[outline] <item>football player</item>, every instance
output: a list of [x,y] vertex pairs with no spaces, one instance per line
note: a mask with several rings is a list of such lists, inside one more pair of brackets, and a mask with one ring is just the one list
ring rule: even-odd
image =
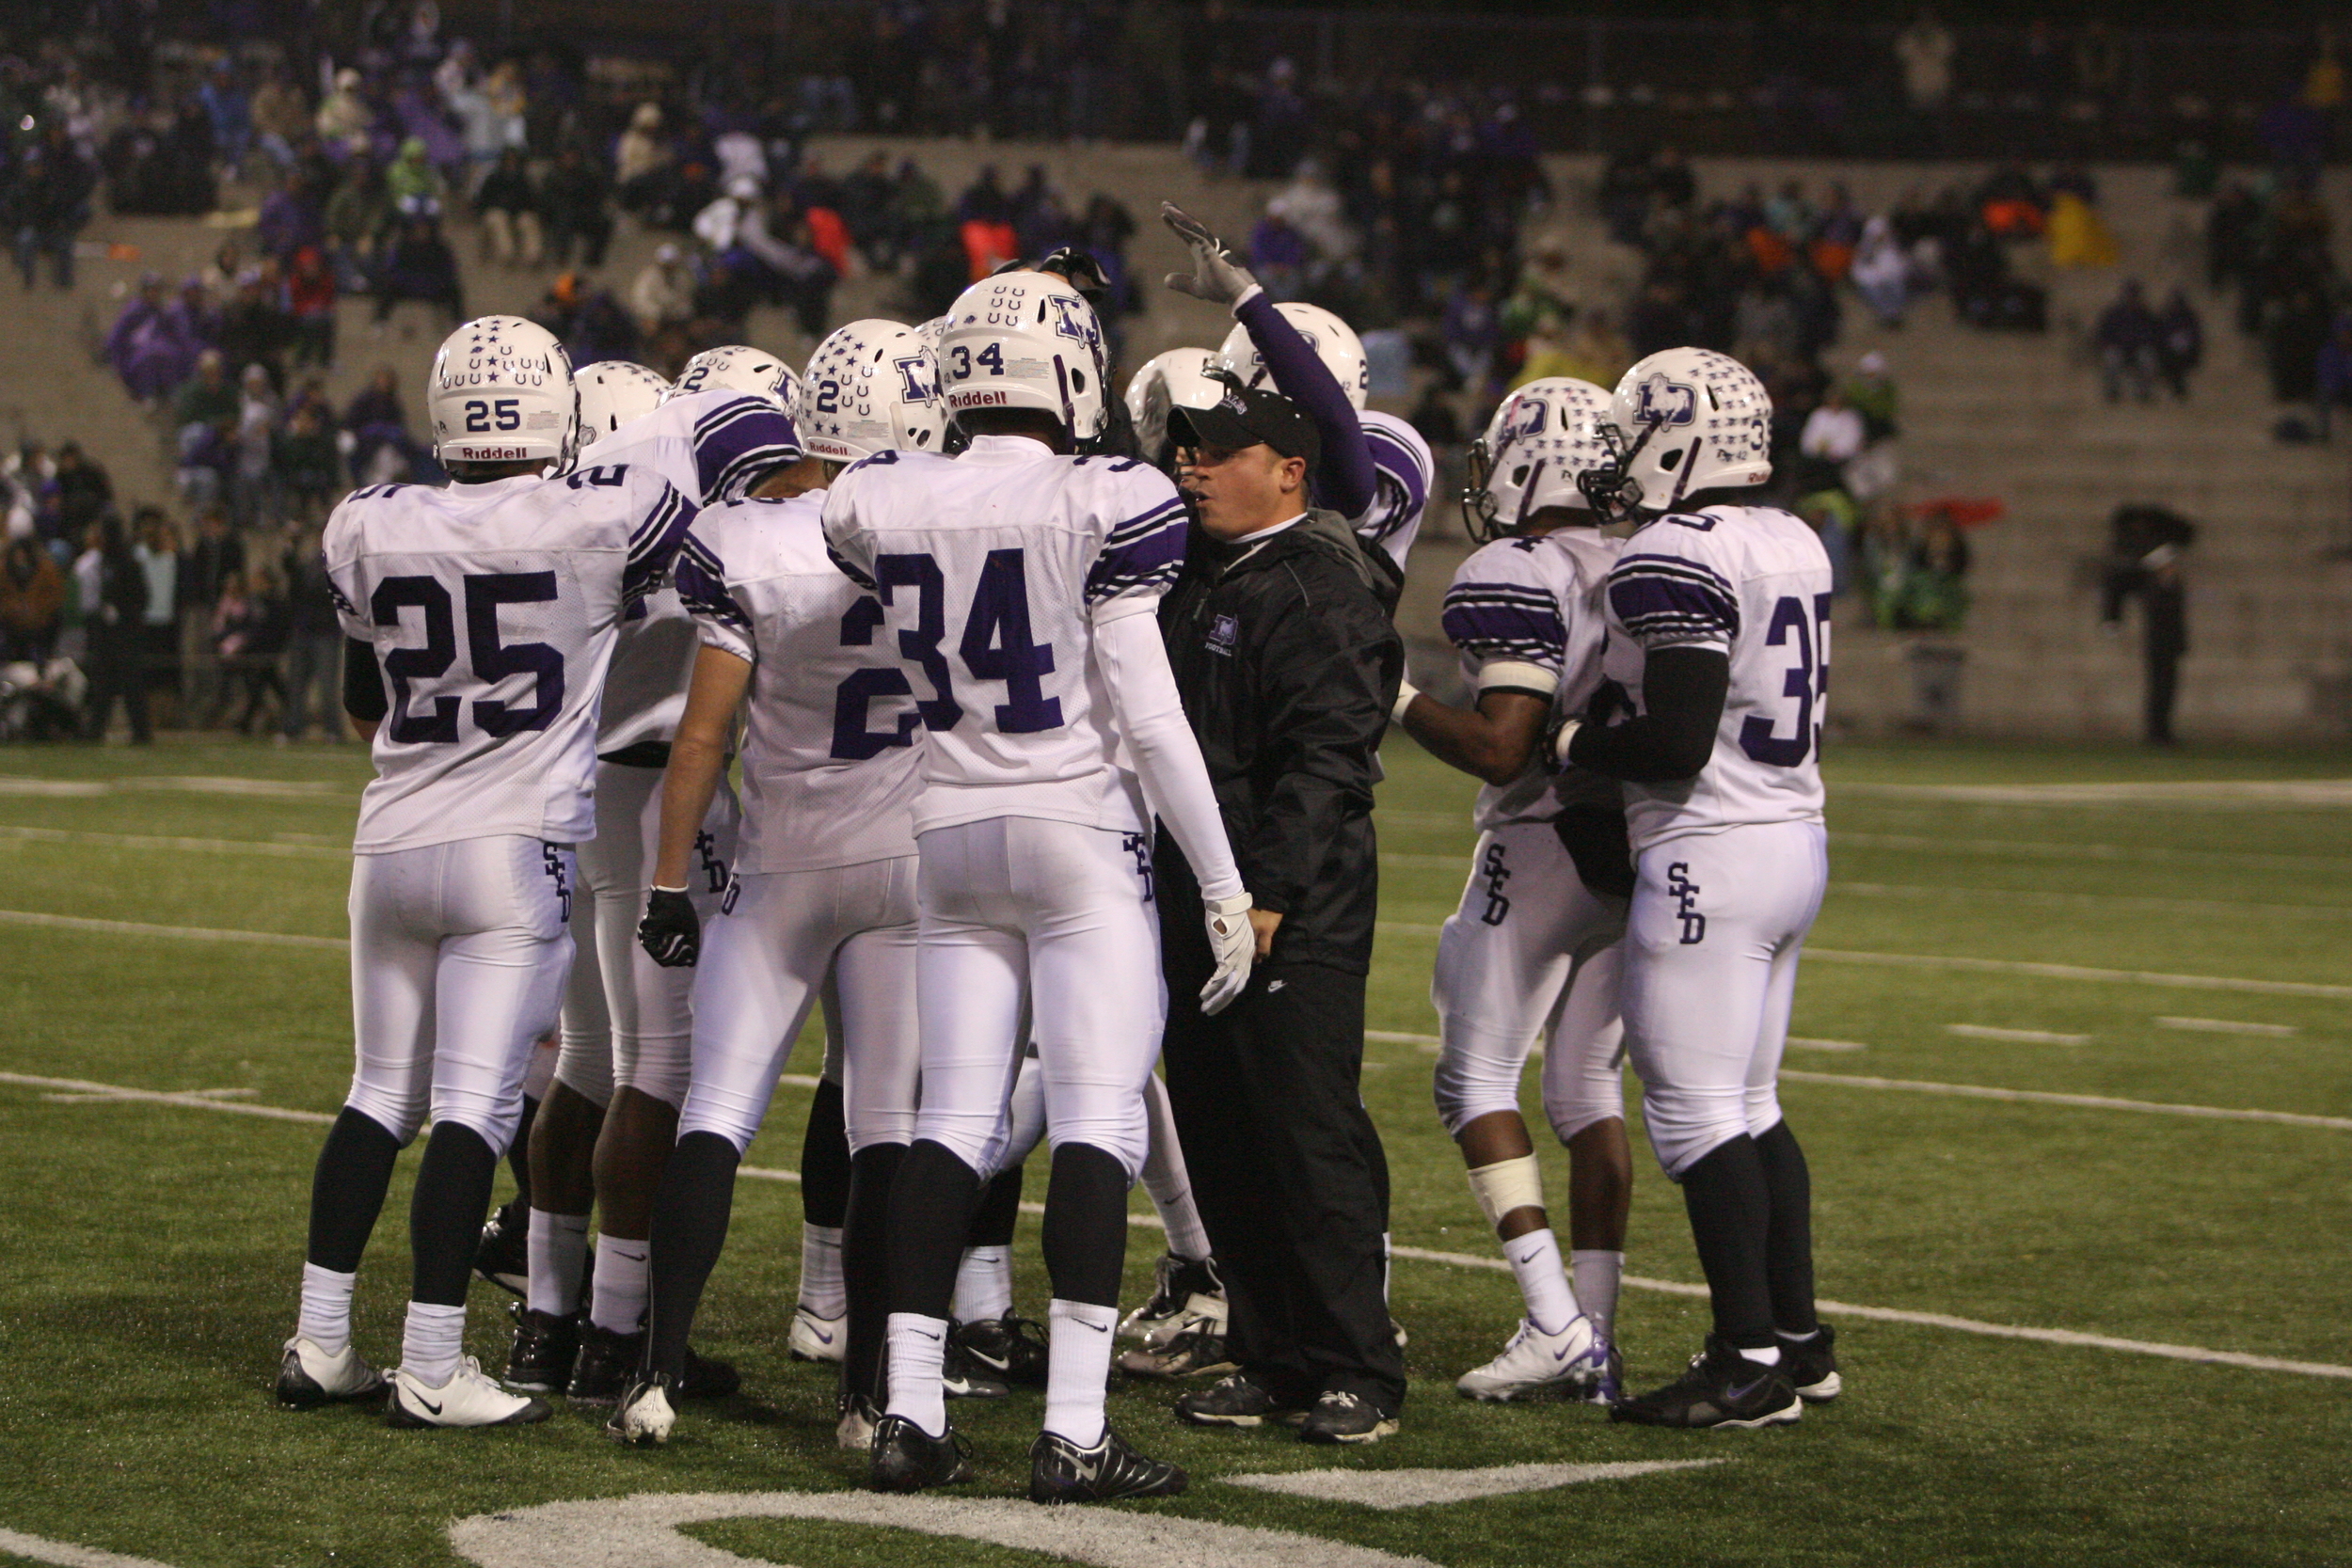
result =
[[357,1068],[350,1094],[322,1150],[314,1180],[299,1323],[281,1358],[277,1397],[295,1406],[374,1396],[384,1382],[351,1344],[350,1306],[358,1260],[386,1195],[396,1155],[430,1113],[433,1125],[411,1204],[412,1290],[388,1417],[394,1426],[490,1426],[544,1420],[545,1403],[503,1389],[463,1353],[466,1282],[498,1160],[513,1135],[532,1046],[554,1022],[573,944],[567,924],[578,876],[574,846],[596,835],[596,748],[606,672],[623,622],[665,573],[695,509],[651,464],[632,463],[549,478],[571,461],[578,436],[578,393],[561,343],[530,321],[495,315],[463,325],[437,351],[426,402],[438,456],[453,477],[447,489],[395,484],[358,490],[335,508],[324,538],[325,562],[347,640],[345,705],[371,741],[377,776],[362,796],[350,901]]
[[1025,998],[1031,1008],[1053,1156],[1042,1247],[1054,1286],[1044,1429],[1031,1449],[1030,1497],[1042,1503],[1173,1495],[1186,1484],[1183,1470],[1131,1449],[1103,1418],[1126,1231],[1125,1196],[1145,1155],[1144,1082],[1155,1062],[1164,1015],[1149,873],[1154,814],[1201,869],[1215,967],[1205,1005],[1222,1008],[1247,981],[1252,940],[1243,891],[1201,760],[1168,673],[1152,610],[1181,564],[1187,522],[1168,480],[1143,463],[1075,454],[1110,425],[1100,325],[1086,300],[1062,278],[1024,271],[977,282],[957,300],[940,354],[948,409],[972,440],[961,457],[881,452],[838,478],[825,504],[824,531],[843,567],[882,600],[923,718],[925,785],[914,807],[919,863],[922,1110],[892,1196],[889,1248],[888,1407],[873,1436],[871,1481],[879,1490],[914,1491],[968,1478],[967,1447],[946,1420],[941,1376],[956,1272],[973,1205],[1006,1148]]
[[[838,1077],[850,1170],[840,1248],[848,1284],[841,1442],[862,1449],[871,1438],[883,1327],[882,1219],[893,1178],[914,1132],[920,1062],[915,1022],[915,857],[912,803],[920,784],[915,736],[923,720],[891,644],[878,639],[883,607],[831,562],[820,525],[828,481],[846,463],[882,451],[937,451],[946,433],[934,359],[905,326],[863,320],[829,335],[811,360],[799,408],[807,463],[785,477],[795,493],[709,508],[684,546],[675,578],[702,643],[661,795],[661,845],[639,938],[655,961],[694,980],[693,1061],[676,1139],[654,1208],[653,1315],[643,1365],[609,1428],[630,1442],[664,1442],[675,1418],[672,1402],[693,1375],[687,1334],[726,1235],[736,1174],[804,1022],[820,1001],[843,1047]],[[744,828],[728,891],[705,940],[691,880],[698,826],[722,787],[736,713],[747,698]]]
[[1661,1166],[1680,1185],[1711,1299],[1714,1329],[1682,1378],[1613,1406],[1613,1419],[1673,1427],[1757,1427],[1798,1420],[1804,1404],[1840,1392],[1830,1331],[1815,1315],[1808,1166],[1775,1094],[1802,945],[1824,895],[1826,867],[1820,754],[1827,672],[1832,569],[1815,532],[1788,511],[1743,503],[1741,492],[1770,478],[1771,402],[1750,370],[1716,352],[1684,347],[1637,362],[1614,389],[1612,420],[1624,447],[1609,471],[1587,477],[1591,494],[1640,521],[1607,579],[1606,673],[1629,698],[1630,713],[1613,724],[1598,711],[1562,726],[1554,754],[1581,768],[1624,781],[1636,874],[1624,951],[1621,1000],[1629,1055],[1645,1086],[1644,1121]]
[[[648,594],[623,629],[606,683],[596,743],[598,833],[580,854],[578,953],[564,998],[564,1044],[553,1086],[534,1121],[529,1293],[511,1347],[506,1381],[591,1404],[616,1400],[641,1357],[650,1207],[687,1080],[691,1038],[690,975],[660,968],[632,941],[659,825],[659,786],[697,648],[692,622],[667,583]],[[686,367],[699,390],[679,391],[637,365],[592,365],[582,375],[588,441],[574,464],[589,487],[630,467],[652,467],[697,507],[731,499],[755,488],[802,457],[790,418],[776,398],[790,390],[791,373],[754,349],[733,347],[711,350]],[[731,790],[718,792],[695,839],[695,895],[712,909],[723,893],[739,815]],[[736,1385],[731,1368],[699,1361],[683,1392],[723,1395]],[[600,1216],[597,1254],[583,1323],[578,1315],[592,1199]]]
[[[1438,1113],[1464,1153],[1472,1191],[1518,1282],[1526,1310],[1502,1355],[1457,1380],[1464,1396],[1495,1402],[1561,1394],[1611,1398],[1611,1335],[1630,1191],[1621,1086],[1616,971],[1631,879],[1620,784],[1575,768],[1554,777],[1541,748],[1553,711],[1583,712],[1599,682],[1604,623],[1599,591],[1622,541],[1603,535],[1578,478],[1608,461],[1609,392],[1583,381],[1550,377],[1527,384],[1501,405],[1472,453],[1464,513],[1482,546],[1462,562],[1445,597],[1441,626],[1459,651],[1475,706],[1457,709],[1405,686],[1394,717],[1435,755],[1484,780],[1473,816],[1480,832],[1460,908],[1442,927],[1432,992],[1443,1039],[1434,1082]],[[1573,1287],[1545,1210],[1539,1166],[1518,1105],[1522,1068],[1537,1035],[1549,1035],[1541,1085],[1547,1118],[1570,1155]]]

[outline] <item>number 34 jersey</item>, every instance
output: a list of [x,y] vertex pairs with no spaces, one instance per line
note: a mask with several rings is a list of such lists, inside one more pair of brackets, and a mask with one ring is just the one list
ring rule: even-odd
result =
[[377,853],[507,833],[568,844],[595,838],[596,733],[606,673],[624,615],[662,578],[695,513],[692,505],[648,466],[627,464],[547,480],[529,476],[440,488],[393,484],[354,492],[331,515],[323,539],[326,569],[344,634],[375,648],[390,702],[373,746],[377,776],[363,793],[354,852]]
[[820,520],[827,493],[819,489],[788,499],[751,499],[702,511],[682,547],[675,573],[677,592],[705,645],[731,654],[754,665],[743,753],[743,817],[735,866],[740,873],[760,874],[850,865],[915,853],[910,807],[921,785],[916,731],[922,721],[877,600],[842,574],[828,555]]
[[1026,437],[979,436],[961,457],[884,451],[850,467],[831,487],[822,518],[829,546],[846,572],[879,597],[925,726],[924,789],[914,807],[916,832],[992,817],[1020,816],[1136,832],[1149,821],[1138,781],[1125,763],[1106,685],[1092,654],[1094,620],[1106,614],[1151,613],[1182,567],[1187,519],[1170,481],[1139,461],[1059,456]]
[[1821,820],[1824,801],[1819,762],[1828,677],[1832,578],[1827,555],[1813,531],[1789,512],[1766,507],[1711,506],[1692,514],[1670,514],[1647,523],[1628,541],[1606,583],[1610,640],[1602,668],[1640,705],[1645,654],[1682,646],[1712,648],[1729,656],[1729,685],[1711,758],[1697,778],[1675,784],[1626,784],[1629,833],[1637,850],[1662,840],[1748,824]]

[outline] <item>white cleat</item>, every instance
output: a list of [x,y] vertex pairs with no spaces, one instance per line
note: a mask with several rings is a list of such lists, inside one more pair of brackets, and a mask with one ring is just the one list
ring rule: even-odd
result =
[[675,1417],[665,1378],[660,1375],[634,1380],[621,1397],[604,1430],[618,1440],[641,1447],[660,1446],[667,1441],[675,1428]]
[[481,1370],[478,1360],[468,1355],[446,1385],[431,1386],[401,1368],[391,1373],[392,1395],[387,1419],[390,1426],[405,1428],[469,1428],[530,1424],[546,1420],[550,1414],[548,1406],[534,1398],[511,1393]]
[[845,1358],[846,1317],[825,1318],[803,1304],[797,1306],[788,1335],[787,1351],[793,1360],[839,1363]]
[[274,1391],[279,1403],[294,1408],[313,1408],[329,1403],[361,1402],[380,1397],[386,1386],[384,1375],[364,1361],[350,1343],[338,1354],[328,1355],[312,1340],[298,1336],[286,1341]]
[[1526,1319],[1502,1353],[1493,1360],[1462,1375],[1456,1382],[1457,1392],[1473,1400],[1497,1402],[1545,1397],[1581,1398],[1608,1372],[1608,1346],[1597,1338],[1588,1319],[1580,1314],[1558,1333],[1547,1333]]

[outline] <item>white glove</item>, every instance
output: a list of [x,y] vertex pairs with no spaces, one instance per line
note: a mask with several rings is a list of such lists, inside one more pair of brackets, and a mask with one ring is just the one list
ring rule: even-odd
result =
[[1173,204],[1163,201],[1162,219],[1193,252],[1194,272],[1167,274],[1166,286],[1207,302],[1231,308],[1259,285],[1252,273],[1241,265],[1215,234]]
[[1202,1013],[1213,1016],[1224,1010],[1247,987],[1254,959],[1255,931],[1248,916],[1254,903],[1247,891],[1229,897],[1206,901],[1206,927],[1216,968],[1200,994]]

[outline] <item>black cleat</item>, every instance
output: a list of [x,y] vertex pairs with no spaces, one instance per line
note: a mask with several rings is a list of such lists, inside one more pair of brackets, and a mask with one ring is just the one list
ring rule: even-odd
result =
[[278,1403],[293,1409],[310,1409],[336,1402],[373,1402],[387,1396],[388,1378],[365,1362],[350,1345],[338,1354],[329,1357],[313,1342],[299,1336],[285,1341],[274,1391]]
[[1842,1392],[1842,1381],[1835,1362],[1835,1332],[1827,1323],[1820,1323],[1814,1338],[1798,1343],[1784,1337],[1778,1340],[1782,1354],[1781,1370],[1788,1375],[1798,1396],[1807,1403],[1825,1403],[1836,1400]]
[[1009,1315],[1001,1319],[978,1321],[955,1326],[951,1340],[973,1372],[1011,1385],[1044,1386],[1047,1378],[1048,1344],[1043,1327],[1032,1320]]
[[579,1348],[570,1381],[564,1391],[572,1402],[586,1404],[613,1404],[635,1380],[646,1338],[643,1331],[622,1335],[583,1320],[579,1329]]
[[871,1443],[870,1489],[882,1492],[910,1493],[969,1480],[971,1473],[969,1443],[950,1425],[937,1437],[926,1433],[909,1418],[885,1414],[875,1425]]
[[518,1302],[516,1307],[516,1326],[503,1382],[513,1387],[535,1393],[561,1393],[570,1381],[580,1347],[580,1318],[574,1316],[560,1316],[532,1309]]
[[[1223,1307],[1224,1289],[1212,1259],[1186,1259],[1168,1252],[1155,1266],[1155,1290],[1151,1301],[1123,1319],[1119,1330],[1120,1338],[1148,1340],[1190,1327],[1190,1320],[1205,1313],[1216,1317],[1221,1333],[1222,1313],[1208,1309]],[[1199,1307],[1192,1306],[1195,1296],[1204,1298]]]
[[1179,1465],[1150,1458],[1133,1449],[1106,1422],[1102,1438],[1093,1447],[1083,1449],[1055,1433],[1042,1432],[1032,1445],[1029,1498],[1035,1504],[1062,1504],[1176,1496],[1185,1491],[1189,1478]]
[[1398,1432],[1400,1421],[1359,1394],[1339,1390],[1327,1390],[1320,1395],[1316,1403],[1300,1426],[1300,1441],[1318,1444],[1368,1445]]
[[685,1371],[675,1389],[678,1398],[686,1400],[703,1400],[723,1398],[736,1393],[740,1386],[740,1377],[736,1368],[731,1364],[703,1356],[690,1346],[687,1351]]
[[1010,1386],[964,1351],[951,1336],[944,1349],[942,1377],[945,1395],[947,1399],[969,1398],[997,1399],[1009,1396]]
[[1687,1429],[1755,1429],[1798,1421],[1804,1406],[1789,1380],[1784,1350],[1784,1365],[1765,1367],[1742,1356],[1735,1347],[1710,1335],[1702,1353],[1692,1359],[1684,1374],[1674,1383],[1642,1395],[1627,1397],[1611,1409],[1613,1421]]
[[528,1259],[527,1255],[529,1211],[519,1200],[511,1201],[496,1211],[483,1227],[472,1265],[475,1274],[487,1282],[521,1298],[528,1291]]
[[1296,1407],[1283,1405],[1263,1386],[1243,1371],[1236,1371],[1208,1387],[1188,1392],[1178,1399],[1172,1410],[1177,1420],[1187,1425],[1252,1428],[1296,1414]]

